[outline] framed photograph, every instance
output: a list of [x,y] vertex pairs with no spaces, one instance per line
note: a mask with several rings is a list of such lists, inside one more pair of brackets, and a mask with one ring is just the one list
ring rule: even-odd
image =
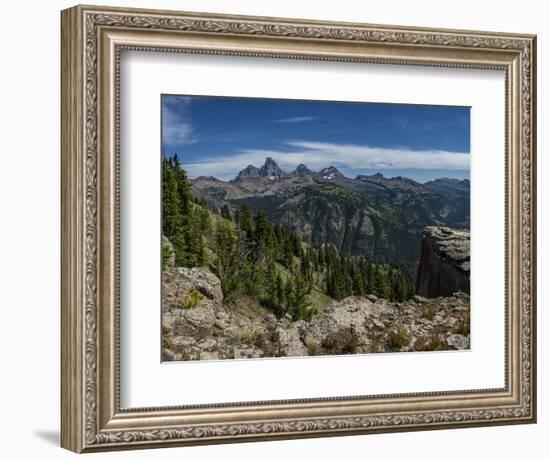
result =
[[536,37],[528,35],[83,6],[62,11],[62,447],[80,452],[536,422],[536,162]]

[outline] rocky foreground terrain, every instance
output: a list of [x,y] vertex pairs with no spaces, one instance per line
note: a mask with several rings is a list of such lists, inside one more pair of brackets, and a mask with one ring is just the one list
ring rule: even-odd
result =
[[256,303],[245,298],[232,304],[224,304],[219,279],[206,268],[167,267],[163,273],[163,361],[296,356],[432,350],[464,350],[470,347],[469,313],[470,307],[469,296],[461,292],[445,297],[429,299],[418,296],[404,303],[390,302],[371,295],[363,297],[350,297],[331,303],[309,321],[292,321],[289,316],[277,319]]

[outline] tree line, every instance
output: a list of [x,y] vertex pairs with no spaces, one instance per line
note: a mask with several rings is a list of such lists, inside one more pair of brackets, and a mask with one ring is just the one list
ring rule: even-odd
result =
[[278,316],[288,314],[294,319],[309,319],[316,310],[310,296],[315,289],[337,300],[353,295],[371,294],[394,301],[405,301],[412,292],[412,284],[398,267],[371,263],[364,256],[351,256],[340,253],[333,244],[314,245],[303,242],[297,233],[282,225],[268,221],[262,209],[254,213],[249,205],[245,204],[235,210],[224,204],[221,209],[209,208],[207,203],[193,198],[189,181],[176,156],[163,160],[163,233],[172,243],[175,254],[175,265],[187,267],[208,266],[220,279],[225,299],[230,302],[243,295],[252,296],[263,306],[270,309]]

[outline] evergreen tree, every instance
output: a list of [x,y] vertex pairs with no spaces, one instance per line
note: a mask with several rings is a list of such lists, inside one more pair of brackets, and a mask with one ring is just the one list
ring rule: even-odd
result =
[[225,219],[229,221],[232,221],[230,210],[228,205],[226,204],[224,204],[221,209],[221,216]]
[[276,278],[275,291],[275,299],[276,303],[279,313],[279,315],[283,315],[286,309],[287,300],[286,295],[286,291],[284,283],[279,273]]
[[169,161],[165,160],[163,163],[163,171],[162,176],[163,180],[162,193],[162,198],[163,234],[165,235],[171,240],[176,236],[178,229],[183,222],[182,217],[176,175]]
[[364,280],[360,273],[356,272],[354,275],[353,280],[353,291],[355,295],[359,296],[363,296],[365,293],[364,284]]
[[252,221],[251,209],[249,204],[242,205],[239,210],[239,215],[238,219],[239,223],[239,228],[245,233],[248,240],[252,239],[253,226]]
[[243,292],[252,292],[250,283],[251,275],[251,267],[249,262],[244,253],[245,249],[234,228],[228,221],[222,220],[217,226],[215,240],[216,244],[215,249],[217,256],[217,274],[220,279],[223,293],[227,300],[231,301],[234,297]]
[[[230,301],[242,294],[254,297],[262,305],[271,309],[279,316],[288,313],[295,319],[310,319],[313,309],[310,298],[314,285],[333,299],[340,300],[351,295],[372,294],[395,301],[405,301],[413,291],[414,273],[415,266],[394,266],[373,264],[364,257],[343,253],[330,243],[306,243],[294,231],[282,225],[269,222],[263,209],[254,214],[249,205],[245,204],[232,213],[228,205],[224,204],[220,209],[221,219],[212,216],[214,211],[204,199],[193,199],[191,192],[191,187],[185,171],[180,167],[178,157],[174,156],[163,161],[162,201],[163,209],[163,233],[170,241],[174,248],[176,265],[190,267],[210,264],[219,276],[226,301]],[[276,271],[284,266],[288,273],[282,275]],[[207,244],[209,256],[206,260]]]
[[173,159],[173,169],[176,175],[179,200],[181,214],[185,216],[186,215],[190,214],[193,200],[191,189],[191,186],[188,180],[185,170],[181,168],[179,163],[178,156],[174,154]]
[[291,311],[292,303],[292,298],[294,293],[293,289],[292,280],[290,277],[285,283],[284,293],[285,299],[285,311],[289,312]]
[[254,234],[255,240],[258,246],[265,246],[267,241],[268,229],[268,223],[265,216],[265,212],[260,209],[256,215],[255,220]]

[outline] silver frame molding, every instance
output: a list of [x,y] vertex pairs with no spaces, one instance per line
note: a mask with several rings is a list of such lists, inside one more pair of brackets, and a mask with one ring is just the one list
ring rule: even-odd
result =
[[[85,6],[78,6],[62,11],[62,186],[62,310],[62,401],[61,446],[76,452],[359,434],[536,422],[536,109],[536,36],[526,35],[343,23]],[[119,408],[118,299],[119,59],[122,50],[237,55],[261,57],[504,70],[506,77],[506,139],[506,188],[502,190],[506,205],[506,298],[505,387],[501,389],[347,397],[137,409]]]

